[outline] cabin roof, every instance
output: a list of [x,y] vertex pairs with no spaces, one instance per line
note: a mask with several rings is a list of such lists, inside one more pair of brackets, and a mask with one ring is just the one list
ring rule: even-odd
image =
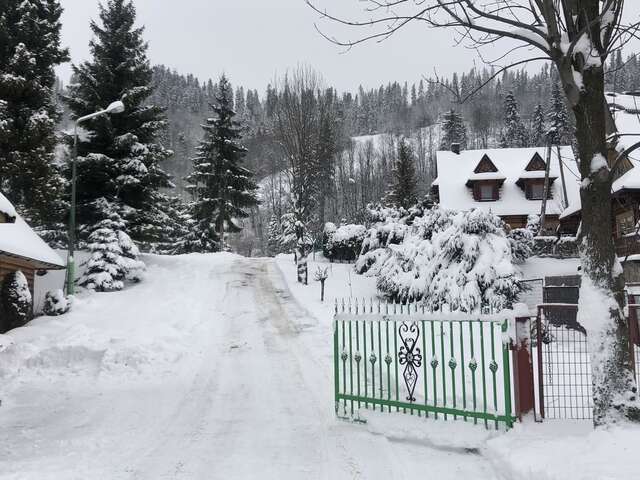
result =
[[[546,147],[523,148],[464,150],[457,154],[450,151],[438,151],[436,155],[438,176],[434,184],[438,186],[441,206],[456,210],[467,210],[473,208],[489,211],[501,216],[540,214],[542,200],[527,200],[525,193],[518,183],[525,179],[544,178],[544,171],[526,170],[537,153],[543,160],[546,156]],[[570,205],[573,198],[579,197],[579,184],[577,167],[571,147],[564,146],[559,149],[563,161],[567,192]],[[472,191],[466,186],[470,179],[477,180],[498,180],[503,181],[499,200],[484,202],[474,200]],[[552,198],[547,201],[547,214],[559,214],[564,210],[562,188],[561,182],[555,181],[551,186]],[[553,147],[550,168],[550,178],[560,178],[560,172],[557,149]],[[478,174],[474,172],[484,157],[489,158],[498,171]]]
[[0,255],[22,259],[32,264],[34,269],[61,269],[65,268],[65,263],[56,252],[43,241],[27,224],[17,213],[13,206],[5,196],[0,193],[0,211],[10,217],[16,220],[9,223],[0,223]]

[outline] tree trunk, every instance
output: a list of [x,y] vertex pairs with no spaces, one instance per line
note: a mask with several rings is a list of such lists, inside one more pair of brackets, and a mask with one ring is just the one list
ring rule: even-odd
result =
[[[604,74],[602,68],[594,67],[583,70],[583,87],[577,98],[574,84],[567,82],[567,76],[572,74],[570,67],[563,65],[562,79],[567,98],[573,99],[572,108],[575,114],[579,165],[582,180],[581,195],[582,204],[581,259],[583,274],[580,319],[588,334],[593,384],[594,422],[596,426],[618,421],[624,416],[632,416],[637,412],[633,406],[637,394],[633,377],[629,347],[629,332],[624,312],[624,278],[615,251],[612,233],[611,180],[606,165],[599,169],[593,157],[607,159],[606,128],[606,107],[604,101]],[[608,312],[608,318],[593,318],[605,316],[604,309],[598,316],[598,310],[592,302],[594,293],[600,294]]]

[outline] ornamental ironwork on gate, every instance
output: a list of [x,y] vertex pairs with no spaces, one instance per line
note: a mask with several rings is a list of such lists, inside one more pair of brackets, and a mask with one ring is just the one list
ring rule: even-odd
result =
[[334,368],[335,408],[337,416],[361,420],[362,409],[384,412],[398,412],[444,420],[459,420],[484,424],[487,428],[511,427],[515,419],[512,407],[511,360],[508,337],[509,321],[490,316],[477,318],[454,319],[452,315],[423,314],[418,312],[398,314],[366,313],[369,308],[349,313],[336,313],[334,320]]

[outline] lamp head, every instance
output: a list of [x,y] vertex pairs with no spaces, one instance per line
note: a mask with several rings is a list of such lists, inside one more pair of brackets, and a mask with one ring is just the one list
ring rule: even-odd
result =
[[123,102],[121,101],[116,101],[112,103],[106,108],[106,112],[110,114],[116,114],[121,113],[125,111],[125,106]]

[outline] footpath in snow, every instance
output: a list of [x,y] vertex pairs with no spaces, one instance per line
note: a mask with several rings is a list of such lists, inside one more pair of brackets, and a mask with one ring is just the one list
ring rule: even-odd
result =
[[[574,425],[569,433],[548,424],[520,426],[509,434],[489,432],[471,425],[426,421],[400,415],[367,415],[367,425],[336,420],[333,409],[331,346],[333,302],[319,303],[319,284],[296,285],[294,261],[285,255],[275,259],[247,259],[229,254],[144,258],[149,265],[146,281],[117,293],[80,295],[72,312],[59,318],[43,317],[0,337],[0,479],[266,479],[405,479],[414,478],[459,479],[542,478],[629,479],[634,458],[628,450],[639,430],[588,433],[588,425]],[[350,273],[350,265],[332,265],[327,283],[327,296],[374,296],[375,281]]]

